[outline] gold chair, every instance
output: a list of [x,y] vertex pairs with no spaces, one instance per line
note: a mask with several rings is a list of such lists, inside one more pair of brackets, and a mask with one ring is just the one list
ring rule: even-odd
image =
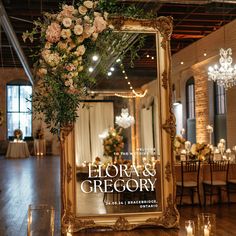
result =
[[181,181],[177,181],[176,183],[177,189],[177,196],[180,196],[180,206],[182,203],[182,199],[184,195],[190,195],[192,205],[194,205],[194,193],[197,192],[198,198],[198,204],[201,206],[200,192],[199,187],[199,178],[201,162],[200,161],[196,161],[191,160],[187,161],[181,161]]
[[227,190],[227,176],[229,164],[229,162],[224,160],[220,160],[222,161],[211,161],[210,164],[210,180],[203,180],[204,201],[204,206],[206,206],[206,196],[210,196],[210,202],[212,205],[212,196],[214,195],[218,195],[218,201],[220,204],[222,200],[221,191],[223,190]]

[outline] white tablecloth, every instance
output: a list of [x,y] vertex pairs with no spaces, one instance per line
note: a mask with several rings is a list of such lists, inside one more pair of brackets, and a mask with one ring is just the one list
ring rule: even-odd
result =
[[8,158],[25,158],[30,156],[30,155],[27,144],[26,142],[9,142],[7,151],[6,156]]

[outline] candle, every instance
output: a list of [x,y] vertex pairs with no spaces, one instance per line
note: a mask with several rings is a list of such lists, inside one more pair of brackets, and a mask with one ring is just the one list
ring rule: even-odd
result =
[[204,236],[210,236],[210,232],[206,224],[204,227]]
[[193,227],[192,229],[191,225],[190,225],[186,227],[187,235],[188,236],[194,236],[193,233]]

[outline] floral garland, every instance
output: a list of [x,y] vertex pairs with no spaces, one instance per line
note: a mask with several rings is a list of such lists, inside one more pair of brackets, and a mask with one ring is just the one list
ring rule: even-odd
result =
[[35,65],[36,74],[39,79],[38,86],[37,85],[32,99],[35,112],[44,114],[46,124],[51,128],[51,132],[56,133],[60,127],[71,124],[76,120],[77,114],[76,110],[78,109],[80,99],[86,95],[87,89],[94,81],[88,72],[88,56],[94,46],[99,34],[110,30],[107,21],[108,13],[101,10],[98,1],[84,1],[74,6],[70,5],[63,5],[60,11],[55,14],[45,13],[43,21],[34,21],[35,26],[32,32],[25,32],[23,35],[23,40],[29,39],[32,43],[35,39],[39,39],[41,45],[39,50],[37,63]]

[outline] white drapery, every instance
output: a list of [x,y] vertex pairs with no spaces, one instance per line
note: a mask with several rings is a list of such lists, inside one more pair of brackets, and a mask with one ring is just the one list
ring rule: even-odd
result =
[[102,158],[103,154],[103,148],[102,141],[99,136],[104,130],[114,126],[114,119],[113,102],[89,102],[87,108],[79,108],[79,117],[75,124],[75,146],[76,164],[81,165],[84,161],[89,162],[94,161],[97,156]]

